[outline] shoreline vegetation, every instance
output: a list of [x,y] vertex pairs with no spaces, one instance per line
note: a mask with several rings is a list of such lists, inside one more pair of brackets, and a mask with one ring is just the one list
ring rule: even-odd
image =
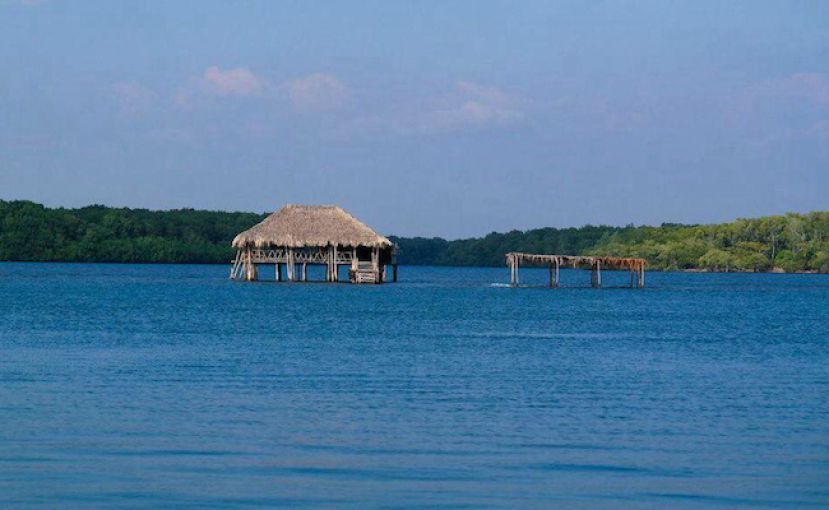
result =
[[[388,236],[401,247],[398,262],[402,265],[468,266],[504,266],[506,252],[517,251],[534,253],[639,257],[647,259],[649,270],[742,272],[829,273],[829,211],[735,220],[722,224],[696,225],[665,223],[659,226],[585,226],[577,228],[545,228],[489,234],[483,237],[453,240],[434,238]],[[227,263],[234,257],[230,242],[236,234],[263,220],[268,214],[183,209],[162,211],[108,207],[96,205],[75,209],[51,208],[29,201],[0,201],[0,261],[152,263]]]

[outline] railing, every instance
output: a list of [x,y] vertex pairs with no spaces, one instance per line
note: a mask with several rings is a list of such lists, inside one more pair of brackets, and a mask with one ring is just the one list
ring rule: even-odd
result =
[[[316,249],[297,249],[293,250],[293,263],[326,264],[330,261],[329,249],[325,248],[320,248]],[[289,250],[285,249],[250,249],[251,258],[253,263],[287,263]],[[353,258],[353,254],[351,250],[338,250],[336,253],[336,264],[351,264]]]

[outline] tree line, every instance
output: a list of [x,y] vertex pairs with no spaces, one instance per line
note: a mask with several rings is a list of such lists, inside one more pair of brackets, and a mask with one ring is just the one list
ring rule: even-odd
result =
[[738,220],[728,223],[705,225],[688,225],[665,223],[659,226],[588,226],[562,229],[546,228],[504,233],[491,233],[483,237],[450,241],[437,238],[394,238],[401,248],[400,263],[443,265],[493,266],[504,265],[504,254],[510,251],[555,254],[598,255],[645,258],[650,269],[673,270],[820,272],[829,274],[829,212],[813,212],[806,214],[790,214]]
[[[666,270],[701,269],[719,271],[806,271],[829,272],[829,211],[738,220],[727,223],[708,225],[663,224],[659,226],[585,226],[577,228],[546,228],[490,234],[479,238],[459,239],[390,237],[400,246],[399,263],[415,265],[503,266],[505,253],[512,251],[544,253],[629,256],[647,258],[650,268]],[[266,214],[185,209],[162,211],[110,207],[95,205],[76,209],[50,208],[28,201],[0,201],[0,260],[31,261],[184,263],[227,263],[234,255],[230,242],[235,235],[264,219]]]
[[186,209],[163,211],[151,211],[143,209],[113,208],[97,205],[74,209],[56,208],[52,209],[29,201],[0,201],[0,260],[35,261],[182,263],[225,263],[234,255],[229,243],[235,235],[262,220],[266,214],[208,211]]

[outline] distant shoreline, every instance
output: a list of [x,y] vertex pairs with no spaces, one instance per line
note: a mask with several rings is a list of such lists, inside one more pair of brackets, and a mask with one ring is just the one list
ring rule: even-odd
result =
[[[109,265],[162,266],[166,265],[173,266],[231,266],[232,260],[225,263],[215,262],[133,262],[111,261],[71,261],[49,260],[0,260],[0,264],[28,264],[37,265],[56,264],[79,265]],[[790,272],[780,271],[720,271],[704,269],[645,269],[649,273],[724,274],[753,274],[776,275],[814,275],[829,276],[829,273],[822,273],[814,270]],[[442,268],[469,269],[507,269],[507,265],[501,266],[440,265],[414,264],[400,264],[400,268],[411,267]],[[531,266],[523,269],[528,269],[547,270],[539,266]],[[614,270],[604,270],[612,272]]]
[[[829,212],[812,212],[806,214],[790,213],[783,216],[770,216],[709,225],[692,225],[665,223],[659,226],[623,226],[591,225],[567,228],[544,228],[488,234],[482,237],[452,240],[438,238],[388,236],[399,246],[399,265],[453,267],[505,267],[505,254],[512,251],[568,255],[635,257],[647,259],[649,271],[770,273],[781,272],[792,274],[829,273]],[[266,214],[185,209],[161,211],[109,207],[97,205],[74,209],[51,208],[29,201],[0,201],[0,261],[91,263],[189,264],[228,264],[235,254],[229,243],[237,234],[263,220]]]

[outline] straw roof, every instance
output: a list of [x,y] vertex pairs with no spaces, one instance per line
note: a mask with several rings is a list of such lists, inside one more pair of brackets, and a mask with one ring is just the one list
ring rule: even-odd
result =
[[239,248],[250,246],[261,248],[275,246],[291,248],[333,246],[391,247],[392,243],[355,218],[340,207],[327,205],[314,206],[289,204],[269,216],[260,223],[236,236],[232,243],[232,247]]

